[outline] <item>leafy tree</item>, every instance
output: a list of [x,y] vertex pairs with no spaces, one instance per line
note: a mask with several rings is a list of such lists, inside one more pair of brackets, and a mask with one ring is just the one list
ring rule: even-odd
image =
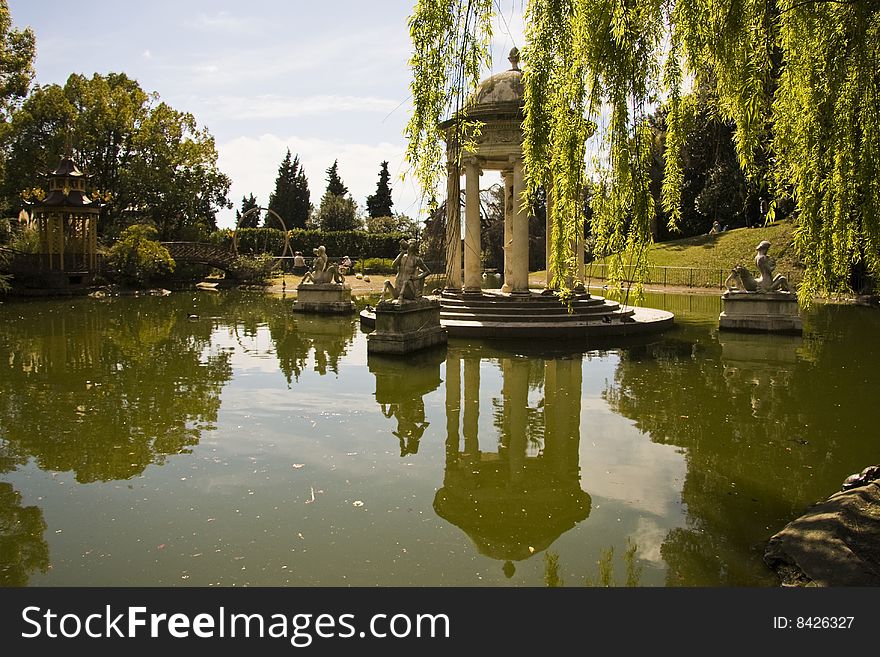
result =
[[325,232],[338,231],[358,230],[363,226],[358,213],[356,202],[349,196],[344,197],[335,195],[327,192],[322,200],[317,216],[317,220],[321,230]]
[[381,168],[375,194],[368,196],[366,202],[369,216],[372,218],[381,217],[388,217],[392,215],[391,208],[393,204],[389,182],[390,175],[388,169],[388,162],[384,160],[381,164]]
[[8,204],[16,205],[22,191],[41,181],[40,174],[57,166],[69,135],[80,165],[90,176],[91,193],[106,203],[101,216],[101,230],[114,235],[131,223],[150,223],[156,226],[162,239],[196,239],[216,228],[216,211],[228,205],[227,194],[231,180],[217,169],[217,154],[214,139],[206,129],[198,127],[192,114],[180,112],[143,91],[137,82],[122,74],[112,73],[105,76],[96,74],[91,78],[71,74],[64,86],[48,85],[36,89],[13,115],[2,140],[2,147],[7,153],[7,174],[0,191]]
[[419,227],[417,222],[409,216],[397,213],[391,216],[382,216],[372,217],[368,216],[365,218],[366,230],[371,233],[381,233],[398,232],[407,234],[414,237],[418,235],[419,231]]
[[111,266],[126,283],[141,286],[149,285],[150,279],[158,275],[174,272],[175,263],[167,249],[156,241],[158,232],[152,225],[136,224],[125,229],[119,239],[109,251],[109,262]]
[[[578,229],[577,208],[584,186],[593,186],[591,231],[601,252],[645,255],[656,210],[650,190],[651,143],[653,138],[647,119],[655,98],[667,97],[669,105],[666,160],[661,202],[673,230],[681,217],[684,71],[710,72],[716,82],[720,118],[735,125],[734,140],[741,169],[752,182],[778,202],[791,194],[798,226],[797,249],[807,268],[798,294],[807,304],[817,292],[842,289],[856,264],[880,276],[880,187],[876,183],[880,162],[880,78],[876,75],[880,51],[880,5],[874,0],[771,0],[731,3],[708,0],[649,0],[645,2],[528,0],[526,12],[524,147],[526,178],[532,191],[543,185],[552,195],[551,219],[554,268],[562,280],[571,260],[570,239]],[[428,195],[444,173],[437,124],[460,108],[488,62],[493,0],[458,3],[451,0],[417,0],[409,22],[414,47],[412,91],[414,110],[406,132],[409,142],[407,156]],[[593,136],[600,110],[608,114],[595,138],[604,155],[588,177],[585,167],[586,143]],[[466,142],[466,124],[458,121],[452,152]],[[776,203],[771,203],[768,219],[774,219]]]
[[21,30],[12,29],[12,19],[7,0],[0,0],[0,122],[5,123],[8,119],[9,114],[27,94],[34,76],[35,39],[32,30],[28,28]]
[[[304,170],[299,161],[298,155],[292,158],[289,148],[278,170],[274,192],[270,195],[269,208],[281,216],[288,229],[299,228],[305,228],[309,219],[311,207],[308,183]],[[277,221],[272,221],[270,214],[265,218],[266,226],[276,227]]]
[[236,210],[236,226],[239,228],[258,228],[261,212],[257,211],[253,212],[245,218],[242,223],[241,219],[244,215],[251,210],[259,208],[259,204],[252,193],[247,197],[243,197],[240,211]]
[[323,232],[336,231],[356,230],[362,228],[362,222],[358,214],[357,204],[348,193],[348,189],[343,183],[338,173],[338,163],[335,159],[333,164],[327,170],[327,187],[316,216],[317,224]]

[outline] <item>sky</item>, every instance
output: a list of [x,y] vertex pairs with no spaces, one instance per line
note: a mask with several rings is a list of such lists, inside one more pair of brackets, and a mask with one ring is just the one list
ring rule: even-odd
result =
[[[69,75],[123,72],[176,110],[188,112],[216,138],[219,168],[232,179],[229,198],[238,209],[243,196],[251,194],[265,207],[287,149],[299,157],[308,179],[312,203],[318,205],[326,187],[326,171],[337,159],[340,176],[363,212],[367,196],[375,192],[382,160],[389,161],[394,211],[423,221],[426,209],[405,161],[404,128],[410,116],[410,41],[406,22],[416,0],[251,0],[247,2],[222,0],[152,0],[136,3],[117,0],[8,0],[15,28],[32,27],[37,45],[36,84],[64,84]],[[512,46],[522,47],[522,0],[498,0],[492,54],[494,65],[485,76],[508,68],[506,56]],[[234,209],[218,213],[219,227],[234,226]]]

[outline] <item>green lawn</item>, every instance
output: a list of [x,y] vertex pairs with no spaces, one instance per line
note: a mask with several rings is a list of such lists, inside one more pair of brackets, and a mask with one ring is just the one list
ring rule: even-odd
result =
[[755,260],[755,247],[764,239],[771,243],[769,254],[776,259],[776,273],[784,274],[793,285],[797,285],[802,277],[803,265],[798,261],[793,243],[794,223],[790,220],[783,220],[762,228],[742,228],[730,230],[716,235],[704,235],[651,245],[648,254],[650,264],[656,266],[691,268],[729,272],[734,265],[743,264],[756,274]]

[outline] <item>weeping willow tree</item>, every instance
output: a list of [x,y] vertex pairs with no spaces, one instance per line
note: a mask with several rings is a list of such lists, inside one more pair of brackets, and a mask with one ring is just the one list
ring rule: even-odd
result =
[[[688,87],[699,76],[715,85],[720,117],[735,124],[735,143],[742,170],[774,198],[767,218],[772,221],[775,202],[789,196],[796,203],[796,244],[806,269],[799,293],[805,304],[817,293],[844,290],[854,266],[880,278],[880,168],[880,3],[875,0],[528,0],[525,7],[526,43],[523,49],[525,93],[524,156],[529,193],[542,186],[549,192],[551,261],[557,287],[572,279],[577,265],[572,245],[582,220],[580,209],[588,184],[593,208],[591,227],[598,251],[612,255],[613,275],[618,281],[633,273],[642,281],[656,208],[649,187],[651,135],[646,118],[662,100],[668,108],[667,150],[661,200],[673,231],[680,216],[685,101]],[[409,22],[415,51],[412,59],[414,111],[407,131],[409,160],[429,196],[443,174],[437,122],[459,111],[478,83],[481,67],[487,66],[493,10],[490,0],[418,0]]]

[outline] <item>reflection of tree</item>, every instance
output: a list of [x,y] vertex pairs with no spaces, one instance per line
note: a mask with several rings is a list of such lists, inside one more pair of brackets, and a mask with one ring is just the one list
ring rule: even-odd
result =
[[24,306],[16,313],[0,313],[0,426],[11,453],[33,457],[42,469],[74,472],[78,481],[85,482],[131,478],[152,463],[161,463],[167,455],[179,453],[198,443],[201,432],[216,422],[220,390],[231,374],[227,352],[206,353],[213,325],[207,322],[187,320],[188,297],[121,299],[105,302],[82,299],[73,304]]
[[440,365],[445,355],[443,349],[434,349],[410,355],[405,360],[373,354],[369,355],[368,364],[369,368],[376,378],[376,400],[380,405],[383,415],[387,418],[395,417],[398,427],[391,433],[398,438],[401,457],[418,452],[420,441],[429,424],[426,419],[423,399],[424,395],[437,389],[440,383]]
[[284,373],[289,384],[298,379],[308,362],[309,355],[313,353],[315,371],[325,376],[329,370],[338,375],[340,358],[345,355],[354,338],[356,325],[349,317],[317,316],[300,313],[295,317],[290,316],[288,309],[287,313],[272,315],[267,319],[281,369]]
[[[851,345],[871,343],[878,322],[851,325],[850,334],[808,349],[798,337],[721,333],[715,337],[681,328],[675,338],[622,350],[614,382],[604,393],[611,407],[630,419],[655,442],[682,447],[689,467],[681,496],[688,512],[688,526],[669,532],[661,552],[668,565],[668,584],[720,586],[764,584],[772,580],[761,560],[766,539],[811,504],[837,489],[845,475],[877,460],[868,442],[859,438],[875,433],[876,405],[865,385],[871,367],[843,367],[840,363],[852,363]],[[765,580],[755,573],[768,573]]]
[[[503,571],[509,578],[515,571],[512,561],[523,560],[546,549],[560,536],[589,515],[591,499],[580,487],[579,461],[581,380],[581,360],[562,358],[537,362],[542,377],[536,378],[536,365],[527,358],[507,355],[500,358],[503,380],[501,407],[494,412],[493,423],[501,426],[493,441],[480,441],[477,430],[481,360],[478,355],[457,352],[451,349],[446,362],[447,408],[447,452],[444,485],[435,495],[434,508],[438,515],[459,527],[470,536],[481,553],[505,562]],[[530,425],[543,427],[543,441],[529,445],[529,415],[535,416]],[[529,399],[529,389],[543,386],[544,398],[533,407]],[[482,449],[484,442],[490,442],[489,449]]]
[[0,587],[14,587],[27,585],[30,574],[36,571],[45,573],[49,566],[49,553],[48,546],[43,537],[46,526],[41,510],[34,506],[22,507],[20,494],[7,483],[0,482]]

